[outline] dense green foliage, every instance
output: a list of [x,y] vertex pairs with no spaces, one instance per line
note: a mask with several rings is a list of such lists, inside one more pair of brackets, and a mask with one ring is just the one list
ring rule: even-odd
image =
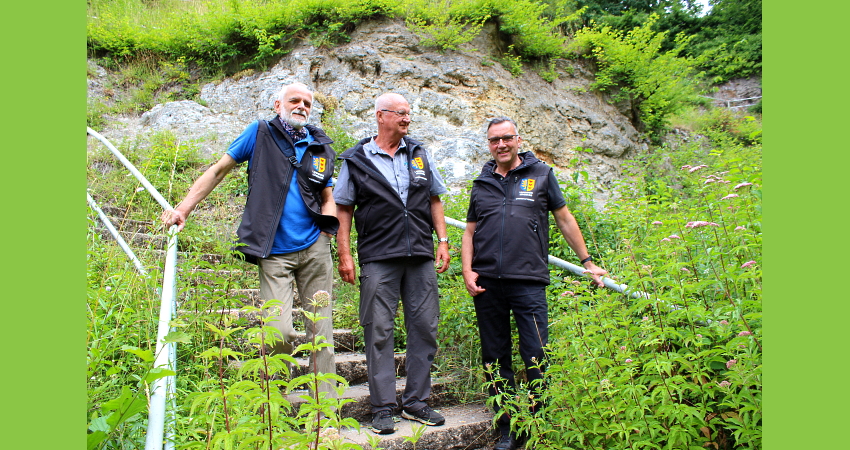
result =
[[627,101],[633,113],[632,122],[655,134],[664,129],[669,116],[686,106],[695,94],[693,62],[688,59],[677,57],[689,43],[689,39],[679,39],[674,49],[665,52],[661,49],[665,34],[651,31],[657,17],[652,15],[647,23],[624,34],[613,30],[609,27],[582,29],[576,34],[574,45],[582,54],[592,55],[599,65],[595,87],[601,91],[615,90],[613,99]]
[[716,78],[712,82],[719,82],[736,77],[760,76],[762,69],[762,0],[737,1],[729,0],[717,0],[710,14],[706,15],[699,25],[693,45],[689,50],[691,55],[711,55],[711,63],[707,62],[701,67]]
[[761,70],[761,1],[755,0],[744,2],[718,1],[704,18],[686,1],[633,2],[625,1],[522,0],[501,3],[490,0],[414,0],[403,4],[384,0],[286,0],[185,2],[180,0],[93,0],[89,3],[88,50],[103,66],[123,73],[111,90],[122,89],[132,93],[110,102],[93,102],[89,106],[89,125],[99,125],[104,114],[147,110],[157,102],[197,98],[199,81],[247,70],[262,70],[288,52],[296,40],[305,39],[320,47],[347,42],[351,31],[362,21],[377,18],[404,19],[409,27],[422,37],[422,45],[435,47],[443,51],[462,49],[488,22],[496,25],[504,42],[501,54],[490,56],[517,77],[531,64],[547,82],[558,78],[554,60],[584,56],[600,66],[595,88],[613,93],[615,100],[628,101],[632,111],[632,123],[655,138],[665,129],[669,115],[693,95],[697,69],[706,72],[715,83],[737,76],[759,75]]
[[712,0],[709,12],[700,11],[701,6],[689,0],[662,0],[658,1],[622,0],[577,0],[577,5],[587,7],[587,12],[584,16],[586,23],[594,22],[625,32],[646,23],[653,14],[660,16],[653,29],[658,32],[667,32],[667,38],[662,46],[665,51],[677,47],[676,38],[681,34],[692,37],[690,45],[684,49],[686,55],[700,60],[699,68],[709,74],[713,83],[720,83],[731,78],[757,76],[761,74],[762,60],[761,26],[762,18],[762,0]]

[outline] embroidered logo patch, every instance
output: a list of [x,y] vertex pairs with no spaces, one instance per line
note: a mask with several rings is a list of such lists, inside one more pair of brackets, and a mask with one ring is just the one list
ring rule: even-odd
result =
[[411,165],[412,165],[414,169],[420,169],[420,170],[424,168],[424,164],[421,157],[416,157],[411,161]]
[[523,191],[529,192],[534,190],[535,184],[535,179],[524,178],[523,180],[522,178],[520,185],[520,189]]
[[313,156],[312,160],[313,162],[313,166],[314,170],[320,172],[324,172],[326,168],[326,162],[327,164],[326,158],[321,157]]

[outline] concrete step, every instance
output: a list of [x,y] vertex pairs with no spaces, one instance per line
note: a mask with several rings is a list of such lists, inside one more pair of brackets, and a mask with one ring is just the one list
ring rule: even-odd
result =
[[[356,335],[352,329],[333,329],[333,335],[335,352],[353,352],[361,350],[363,346],[360,336]],[[262,325],[261,313],[252,311],[248,312],[241,309],[225,309],[217,311],[220,314],[224,314],[228,315],[234,319],[244,319],[248,322],[242,326],[246,328],[257,327]],[[303,328],[304,324],[304,317],[301,308],[293,308],[293,324],[296,329]],[[293,343],[295,347],[307,342],[306,332],[302,331],[297,331],[297,336],[295,342]],[[178,310],[178,317],[194,317],[198,312],[186,310]],[[245,346],[245,338],[237,338],[235,347]],[[246,347],[244,348],[233,348],[238,351],[252,351]],[[206,313],[211,313],[214,311],[203,311]]]
[[423,424],[396,416],[399,420],[396,424],[396,432],[388,435],[376,435],[369,429],[370,421],[361,421],[361,430],[350,428],[342,429],[340,434],[346,442],[354,443],[362,446],[364,450],[371,450],[366,437],[370,435],[381,437],[379,448],[386,450],[446,450],[477,449],[492,445],[495,435],[491,428],[492,413],[482,402],[464,405],[448,406],[434,409],[439,411],[446,419],[446,423],[441,426],[426,426],[419,440],[415,445],[404,438],[414,436],[413,427],[419,428]]
[[[254,327],[262,325],[263,321],[261,312],[257,311],[248,311],[242,308],[225,308],[227,309],[209,310],[204,312],[211,313],[225,314],[235,319],[245,319],[247,327]],[[229,298],[242,301],[247,306],[261,307],[264,303],[264,300],[250,297],[251,293],[242,294],[242,297],[237,296],[236,291],[243,291],[241,290],[234,290],[229,294]],[[303,328],[305,317],[301,308],[295,307],[292,311],[293,322],[296,329]],[[180,310],[178,314],[195,314],[195,311],[186,311]],[[253,290],[243,290],[247,292]]]
[[[350,385],[344,393],[341,398],[355,400],[343,405],[341,412],[341,417],[351,417],[360,422],[369,422],[372,417],[368,383]],[[427,402],[432,407],[436,409],[445,406],[453,405],[458,403],[458,396],[450,390],[453,380],[450,378],[432,378],[431,394]],[[307,395],[307,390],[297,390],[288,395],[287,399],[294,405],[299,405],[306,401],[300,396]],[[397,403],[401,405],[401,397],[406,385],[406,378],[398,378],[396,381]]]
[[[359,345],[359,341],[351,329],[333,329],[334,349],[336,355],[362,350],[362,345]],[[296,347],[307,342],[306,332],[298,332],[296,339],[293,345]]]
[[[162,233],[162,226],[160,222],[155,223],[151,221],[144,221],[129,219],[125,219],[119,216],[107,216],[113,226],[120,231],[132,233]],[[107,231],[99,217],[96,222],[99,230]]]
[[[260,298],[259,289],[231,289],[226,291],[221,289],[188,288],[181,291],[178,296],[181,301],[187,300],[194,296],[203,295],[211,295],[218,298],[223,297],[237,301],[239,305],[259,307],[265,302]],[[221,311],[224,313],[232,315],[238,315],[240,311],[236,309]],[[254,313],[242,312],[249,317]]]
[[[361,384],[367,382],[367,370],[365,354],[353,352],[335,353],[336,373],[342,377],[351,385]],[[292,378],[306,374],[308,369],[308,357],[297,357],[298,367],[293,371]],[[405,353],[395,353],[395,368],[397,376],[405,376]]]
[[112,218],[120,218],[124,217],[127,213],[127,209],[108,205],[103,205],[101,200],[95,199],[100,206],[101,210],[112,220]]
[[[349,352],[355,352],[362,351],[362,344],[359,338],[349,329],[334,329],[334,349],[337,356]],[[230,344],[230,340],[226,345],[234,350],[250,355],[255,353],[256,349],[253,345],[249,346],[246,338],[236,337],[236,344]],[[294,347],[307,343],[306,333],[302,331],[296,331],[297,336],[294,343]]]
[[[205,262],[215,265],[221,264],[225,257],[224,255],[216,254],[203,254],[184,252],[178,251],[178,261],[184,261],[191,257],[197,258]],[[165,250],[160,249],[156,249],[151,251],[155,261],[156,261],[160,264],[165,261]]]
[[190,270],[179,269],[179,276],[191,285],[195,286],[212,282],[223,279],[226,280],[230,279],[241,280],[251,280],[255,285],[258,283],[256,270],[243,270],[239,269],[233,270],[226,270],[206,269],[194,268]]
[[[160,250],[165,250],[168,241],[165,235],[150,234],[145,232],[123,231],[119,231],[120,234],[125,241],[132,247],[137,247],[150,248]],[[100,234],[103,239],[114,239],[113,237],[105,227],[97,227],[96,231]],[[181,244],[178,239],[178,250]]]

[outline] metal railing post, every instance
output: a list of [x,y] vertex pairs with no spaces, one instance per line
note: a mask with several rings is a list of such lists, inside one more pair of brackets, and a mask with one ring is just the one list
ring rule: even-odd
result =
[[[171,330],[171,323],[177,311],[176,290],[177,234],[177,225],[170,228],[163,277],[163,284],[158,325],[155,359],[153,367],[167,369],[176,374],[176,344],[172,342],[165,343],[165,338]],[[155,380],[151,388],[145,450],[169,450],[174,448],[173,414],[176,395],[176,375],[169,375]],[[128,160],[102,135],[87,127],[87,133],[101,141],[139,181],[157,202],[166,210],[173,209],[169,203],[132,163]],[[123,240],[113,226],[111,231],[120,244]],[[166,411],[169,400],[172,407],[172,416],[167,418]],[[127,245],[125,252],[129,251],[128,255],[133,254]],[[101,210],[97,207],[100,216],[105,217]],[[89,194],[90,205],[94,203]],[[136,257],[134,263],[139,262]],[[109,223],[108,219],[103,223]],[[126,246],[126,241],[122,247]]]
[[[173,225],[169,231],[170,234],[163,277],[163,288],[157,335],[156,350],[156,355],[153,367],[166,369],[176,373],[175,346],[173,342],[165,343],[164,339],[171,330],[170,323],[176,311],[176,270],[177,248],[177,226]],[[165,438],[166,403],[169,398],[173,399],[175,394],[175,376],[171,375],[155,380],[151,388],[148,429],[145,450],[162,450],[164,442],[173,443],[173,422],[168,424],[168,434],[172,437],[167,442]]]

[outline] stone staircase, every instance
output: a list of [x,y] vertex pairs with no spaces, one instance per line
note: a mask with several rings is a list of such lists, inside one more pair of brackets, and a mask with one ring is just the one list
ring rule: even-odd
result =
[[[460,397],[453,389],[453,379],[447,378],[432,378],[432,392],[427,404],[445,416],[446,422],[443,426],[430,427],[396,416],[396,433],[380,436],[378,448],[386,450],[431,450],[478,449],[492,446],[495,436],[491,426],[492,414],[480,398],[477,402],[464,404],[460,402]],[[340,416],[353,418],[361,424],[360,431],[354,428],[339,430],[345,442],[357,444],[368,450],[372,450],[367,436],[377,436],[368,428],[372,418],[370,407],[365,355],[357,351],[363,348],[361,339],[352,329],[334,329],[336,370],[350,385],[341,397],[353,400],[341,407]],[[190,286],[180,290],[180,300],[197,294],[202,290],[206,293],[213,292],[229,299],[238,299],[242,305],[260,306],[259,290],[251,288],[220,290],[205,285],[206,280],[215,276],[253,279],[256,286],[256,275],[249,268],[231,271],[219,271],[198,268],[181,271],[182,284]],[[121,219],[124,215],[120,209],[107,207],[103,211],[112,217],[113,223],[132,247],[143,247],[149,256],[148,261],[164,261],[165,239],[155,223]],[[215,311],[241,319],[246,319],[250,327],[262,322],[259,313],[210,305]],[[404,353],[398,353],[396,357],[396,386],[399,402],[405,383]],[[307,369],[307,358],[300,355],[293,377],[305,373]],[[200,255],[201,260],[218,265],[223,259],[222,255]],[[294,404],[302,403],[304,392],[297,391],[290,394],[288,400]],[[303,319],[299,309],[292,312],[296,325]],[[306,341],[305,333],[301,332],[295,346]],[[104,239],[112,239],[104,228],[98,228]],[[417,430],[421,431],[420,438],[415,443],[411,441]],[[193,311],[178,311],[178,314],[192,315]]]

